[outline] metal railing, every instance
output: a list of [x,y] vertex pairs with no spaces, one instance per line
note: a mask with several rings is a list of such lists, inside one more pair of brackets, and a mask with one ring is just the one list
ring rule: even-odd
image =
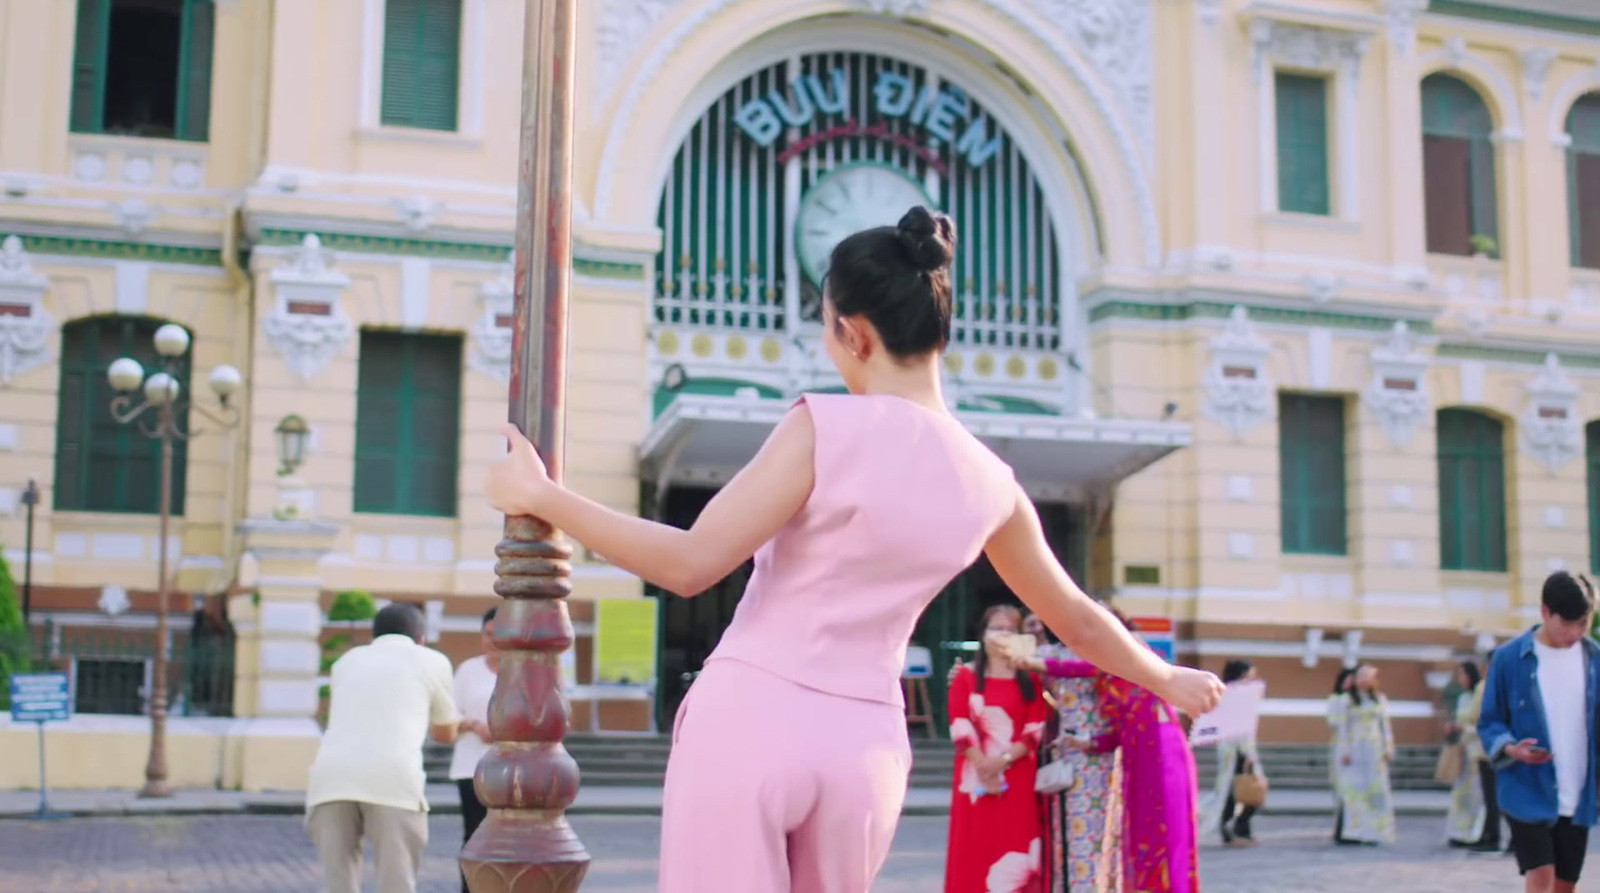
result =
[[[68,673],[74,713],[112,715],[147,715],[149,707],[156,638],[152,629],[64,626],[48,622],[29,631],[0,632],[0,677],[13,672],[60,671]],[[181,631],[169,637],[169,715],[189,717],[231,717],[233,713],[235,638],[230,634],[192,636]],[[9,683],[0,678],[0,706],[8,706]]]

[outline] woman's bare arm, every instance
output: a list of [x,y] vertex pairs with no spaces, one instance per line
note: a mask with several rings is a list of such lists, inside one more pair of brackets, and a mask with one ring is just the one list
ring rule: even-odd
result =
[[512,426],[502,429],[513,447],[506,458],[491,468],[487,488],[491,503],[502,512],[540,517],[614,564],[654,584],[685,597],[698,594],[743,564],[803,507],[813,487],[815,432],[809,411],[802,404],[785,415],[756,456],[707,504],[689,531],[620,513],[549,481],[533,446]]
[[1101,669],[1151,691],[1193,716],[1212,709],[1221,695],[1222,684],[1211,674],[1168,664],[1129,633],[1116,618],[1089,598],[1063,569],[1048,546],[1034,506],[1019,486],[1011,517],[990,539],[984,552],[1004,582],[1073,652],[1081,655]]

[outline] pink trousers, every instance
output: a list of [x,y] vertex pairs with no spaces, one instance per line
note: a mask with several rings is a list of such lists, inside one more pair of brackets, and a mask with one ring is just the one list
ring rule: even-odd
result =
[[743,662],[725,659],[708,663],[677,712],[665,786],[658,893],[869,893],[874,879],[886,859],[905,798],[911,759],[903,710],[891,705],[835,696],[804,687]]

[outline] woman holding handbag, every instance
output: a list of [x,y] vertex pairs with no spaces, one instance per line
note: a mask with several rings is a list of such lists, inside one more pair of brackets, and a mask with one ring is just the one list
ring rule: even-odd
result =
[[[1268,784],[1259,756],[1255,738],[1219,742],[1216,783],[1201,810],[1204,823],[1200,834],[1220,833],[1224,845],[1239,847],[1255,846],[1257,842],[1253,836],[1251,821],[1257,810],[1264,805]],[[1222,678],[1226,686],[1259,678],[1256,668],[1247,660],[1232,660],[1225,665]]]

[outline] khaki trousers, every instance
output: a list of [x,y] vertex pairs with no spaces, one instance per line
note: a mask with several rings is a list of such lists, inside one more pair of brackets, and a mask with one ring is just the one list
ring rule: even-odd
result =
[[416,893],[416,880],[428,839],[427,813],[355,801],[331,801],[316,805],[307,817],[307,828],[319,855],[327,893],[361,893],[362,839],[372,843],[379,893]]

